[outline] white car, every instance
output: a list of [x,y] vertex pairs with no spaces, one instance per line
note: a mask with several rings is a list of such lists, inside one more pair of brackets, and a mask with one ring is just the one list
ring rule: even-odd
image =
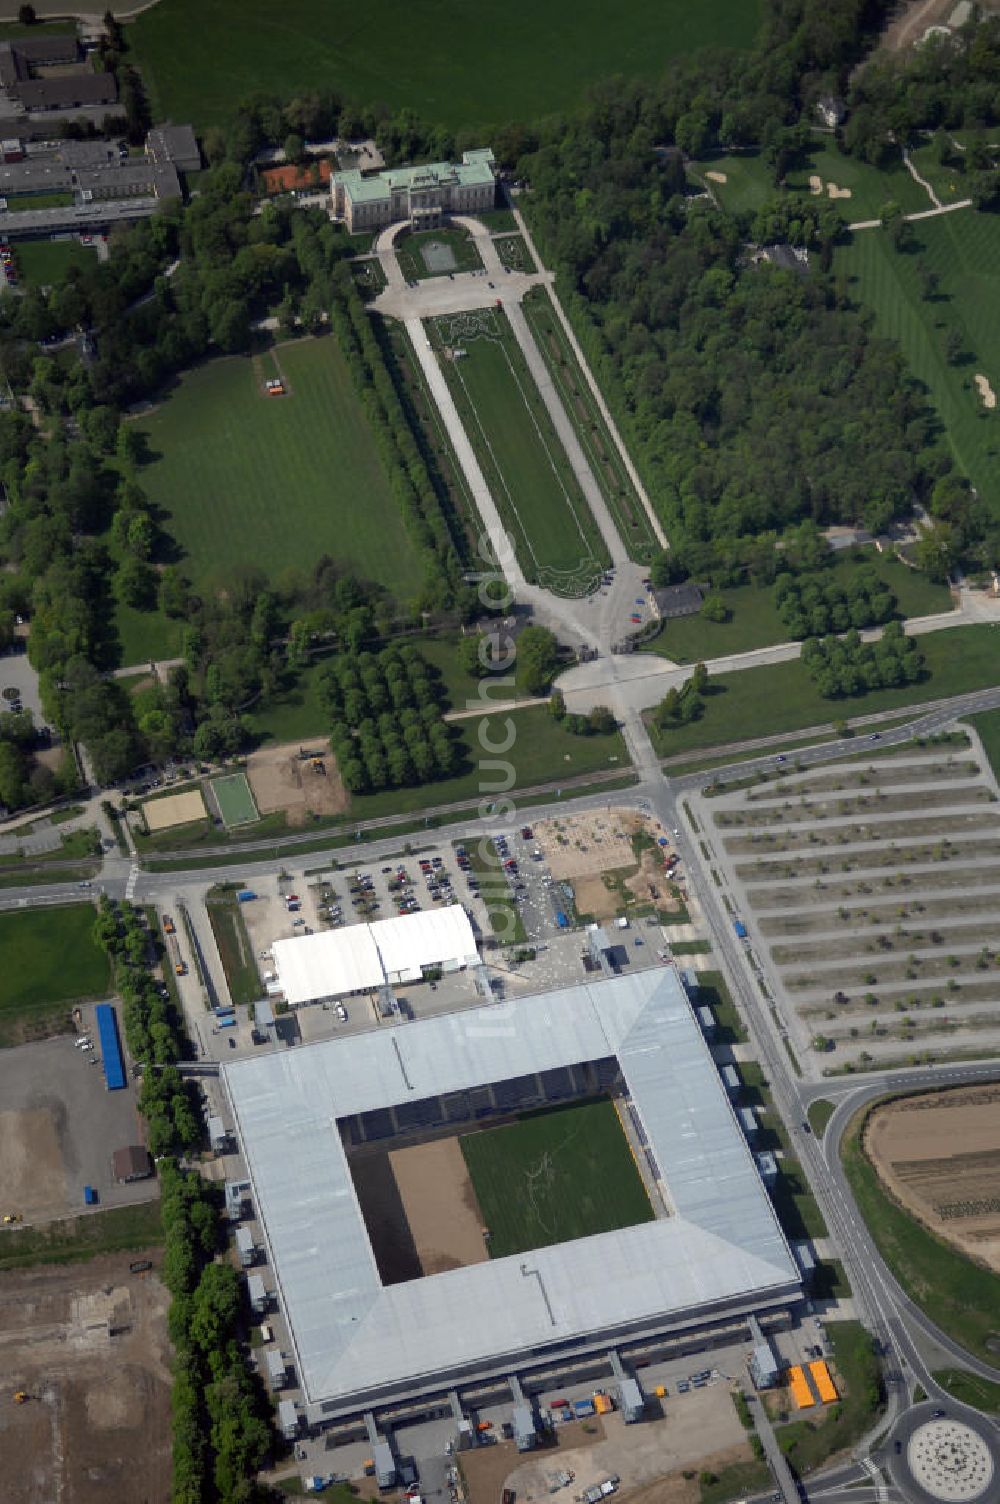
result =
[[336,1003],[336,1012],[339,1020],[342,1022],[348,1021],[348,1015],[345,1006],[341,1003]]

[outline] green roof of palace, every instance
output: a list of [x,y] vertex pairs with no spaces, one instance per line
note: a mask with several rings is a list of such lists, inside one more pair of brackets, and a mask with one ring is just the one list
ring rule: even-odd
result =
[[342,185],[354,203],[371,202],[388,199],[392,192],[439,186],[467,186],[492,184],[494,176],[492,167],[493,153],[488,147],[464,153],[462,163],[436,163],[386,169],[372,176],[365,176],[357,168],[335,174],[333,183]]

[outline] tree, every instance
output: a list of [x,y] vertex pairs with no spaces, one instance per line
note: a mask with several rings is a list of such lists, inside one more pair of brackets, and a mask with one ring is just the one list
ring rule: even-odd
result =
[[293,132],[286,136],[283,145],[284,153],[289,163],[298,164],[304,156],[304,140],[300,134]]
[[595,734],[604,735],[610,735],[617,727],[617,722],[611,710],[605,706],[594,706],[590,712],[588,718],[590,730]]
[[730,613],[722,596],[717,593],[706,595],[702,603],[700,613],[706,620],[715,623],[724,623],[729,620]]
[[520,686],[529,694],[537,696],[544,694],[548,689],[558,664],[558,644],[553,632],[539,626],[527,626],[517,639],[515,675]]
[[18,20],[21,25],[26,26],[31,26],[36,24],[37,18],[34,6],[30,4],[21,4],[18,10]]

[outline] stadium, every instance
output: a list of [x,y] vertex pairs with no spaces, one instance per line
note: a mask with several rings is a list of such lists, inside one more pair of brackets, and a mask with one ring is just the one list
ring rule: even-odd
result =
[[288,1327],[309,1421],[321,1422],[554,1363],[785,1306],[801,1293],[796,1266],[680,980],[661,968],[233,1062],[222,1070],[277,1293]]

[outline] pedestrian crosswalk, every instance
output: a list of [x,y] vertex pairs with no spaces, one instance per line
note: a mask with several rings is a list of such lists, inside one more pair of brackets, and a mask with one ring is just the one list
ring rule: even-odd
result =
[[133,900],[138,880],[141,872],[141,867],[137,864],[133,864],[130,868],[125,890],[125,897],[130,902]]

